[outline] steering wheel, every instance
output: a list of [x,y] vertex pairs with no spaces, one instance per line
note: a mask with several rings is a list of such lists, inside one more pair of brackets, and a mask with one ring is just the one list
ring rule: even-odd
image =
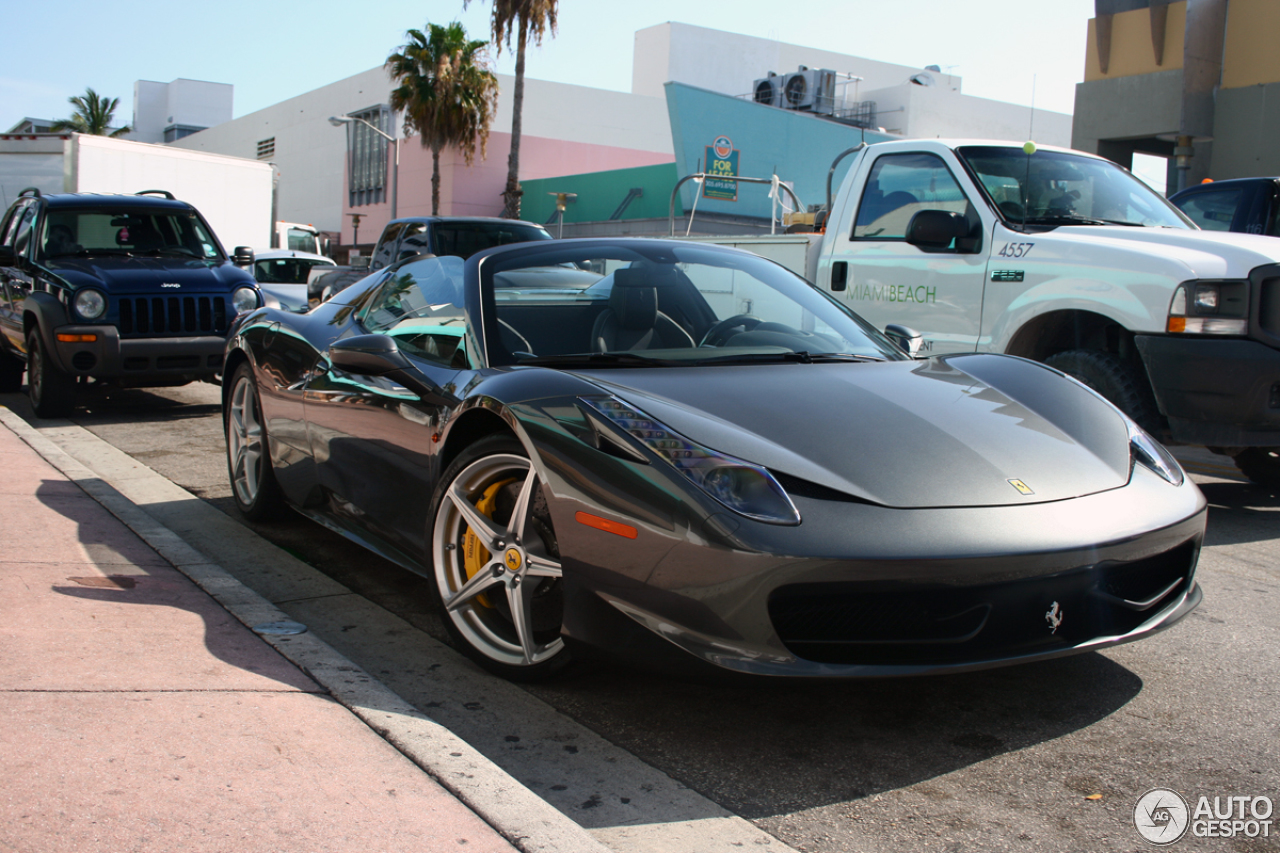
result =
[[741,326],[744,331],[750,331],[762,322],[759,318],[746,314],[740,314],[728,318],[717,323],[707,331],[699,345],[716,347],[724,345],[730,336],[726,333],[735,328]]
[[1005,201],[998,204],[998,207],[1005,217],[1011,220],[1019,220],[1023,218],[1025,212],[1022,204],[1015,201]]

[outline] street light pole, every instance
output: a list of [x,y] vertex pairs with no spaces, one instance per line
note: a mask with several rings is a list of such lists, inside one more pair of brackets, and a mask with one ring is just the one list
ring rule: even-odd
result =
[[352,123],[361,123],[392,143],[394,151],[393,170],[391,193],[391,220],[397,219],[398,190],[399,143],[400,139],[385,132],[364,118],[347,115],[329,117],[328,122],[336,127]]

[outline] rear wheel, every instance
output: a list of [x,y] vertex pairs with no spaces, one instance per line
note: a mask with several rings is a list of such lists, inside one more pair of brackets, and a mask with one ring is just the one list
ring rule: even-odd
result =
[[1280,447],[1256,447],[1246,449],[1233,457],[1236,464],[1243,474],[1255,483],[1271,488],[1280,488]]
[[283,497],[274,475],[256,384],[250,364],[244,363],[239,366],[233,374],[227,405],[224,412],[224,428],[226,439],[229,475],[234,499],[241,513],[251,521],[263,521],[279,516],[284,507]]
[[74,377],[59,370],[45,352],[37,329],[33,329],[27,337],[28,359],[28,395],[36,415],[41,418],[61,418],[68,417],[75,411],[76,381]]
[[5,352],[0,352],[0,393],[15,393],[21,390],[23,373],[25,368],[21,360],[12,354]]
[[1153,396],[1144,378],[1134,366],[1112,353],[1095,350],[1075,350],[1057,353],[1045,360],[1046,364],[1074,377],[1106,398],[1144,429],[1154,433],[1158,430],[1158,413]]
[[570,657],[560,633],[564,607],[560,552],[537,474],[519,442],[509,436],[492,436],[468,448],[449,466],[433,499],[431,542],[434,581],[446,615],[445,623],[461,650],[486,670],[514,681],[534,681],[549,677],[567,665]]

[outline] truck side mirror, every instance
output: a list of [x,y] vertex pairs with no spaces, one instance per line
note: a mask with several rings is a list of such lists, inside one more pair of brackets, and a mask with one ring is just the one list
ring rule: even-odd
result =
[[905,241],[926,251],[947,250],[951,245],[953,240],[960,240],[969,236],[970,228],[966,218],[958,212],[937,210],[921,210],[912,216],[905,235]]
[[237,246],[234,250],[232,256],[233,263],[238,266],[247,267],[253,264],[254,260],[254,253],[251,247],[245,246]]

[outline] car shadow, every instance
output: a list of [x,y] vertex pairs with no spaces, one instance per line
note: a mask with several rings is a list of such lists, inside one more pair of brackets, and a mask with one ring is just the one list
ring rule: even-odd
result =
[[1198,485],[1209,503],[1209,517],[1205,541],[1206,546],[1232,545],[1273,540],[1280,518],[1280,490],[1248,482],[1213,482]]
[[[198,616],[203,622],[202,638],[190,642],[203,644],[208,653],[230,667],[260,676],[293,689],[313,693],[324,692],[315,682],[279,654],[173,566],[164,561],[89,496],[69,494],[66,480],[47,480],[36,489],[36,497],[47,507],[77,524],[78,540],[98,572],[93,572],[86,563],[70,564],[64,578],[48,587],[55,594],[84,601],[158,609],[179,609]],[[104,665],[113,657],[129,655],[128,643],[137,642],[135,652],[142,653],[149,643],[145,636],[103,648]],[[178,649],[162,649],[157,657],[163,662],[169,656],[189,674],[193,656]],[[155,624],[164,626],[170,637],[174,631],[192,630],[183,622],[166,624],[166,616],[156,613]],[[99,623],[109,636],[108,618]],[[225,676],[213,676],[214,680],[223,685]]]
[[598,669],[575,678],[527,689],[593,730],[691,788],[745,818],[755,820],[855,800],[922,782],[988,759],[1068,735],[1114,714],[1137,696],[1144,685],[1136,674],[1102,655],[1093,653],[1055,660],[958,675],[852,682],[744,682],[732,685],[702,685],[691,691],[689,683],[642,672]]

